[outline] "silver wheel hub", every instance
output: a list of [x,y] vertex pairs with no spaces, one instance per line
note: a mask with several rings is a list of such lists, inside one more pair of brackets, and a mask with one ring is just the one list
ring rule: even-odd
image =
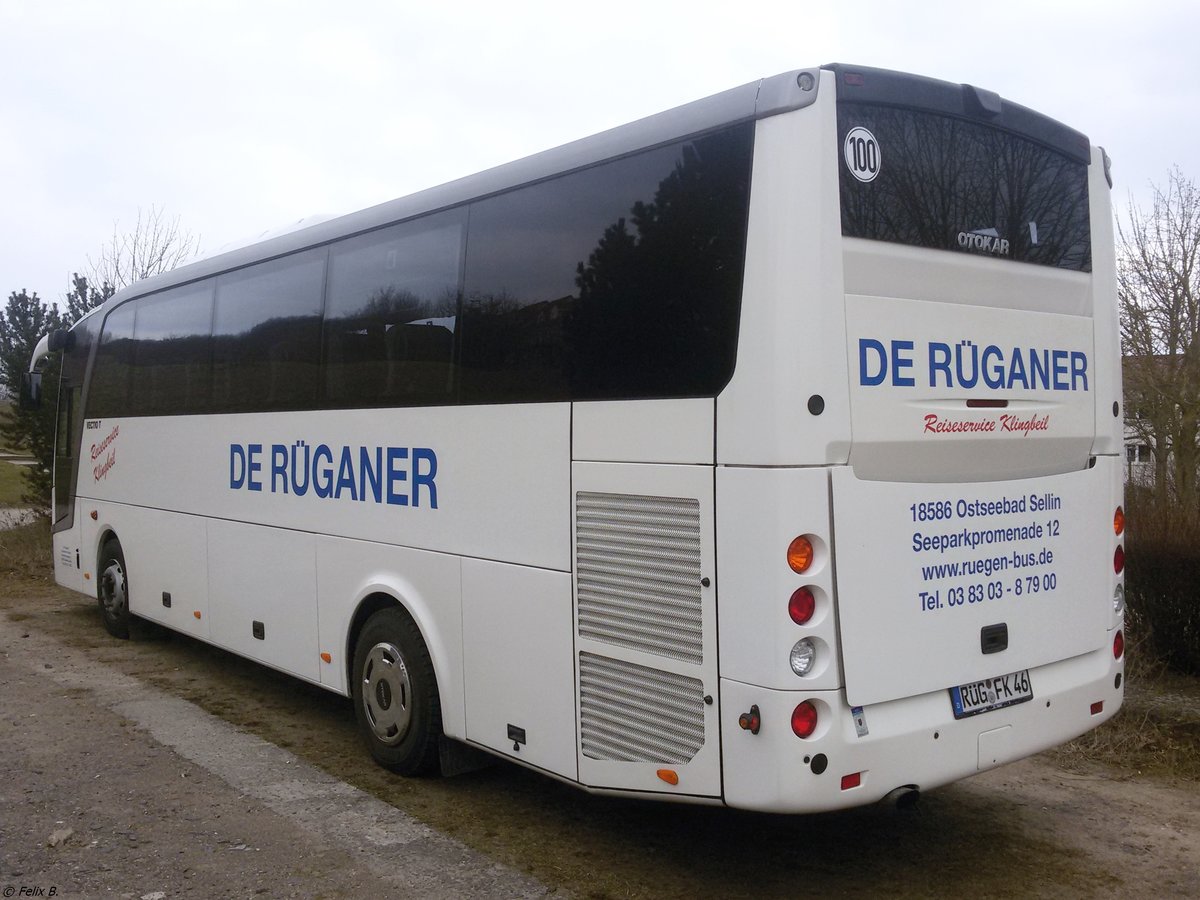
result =
[[401,653],[393,643],[381,642],[371,648],[362,671],[362,703],[366,717],[375,736],[383,743],[393,745],[399,743],[408,731],[412,714],[412,699],[411,680]]
[[115,618],[123,614],[127,607],[126,581],[123,570],[119,562],[111,559],[101,576],[100,588],[101,602],[109,616]]

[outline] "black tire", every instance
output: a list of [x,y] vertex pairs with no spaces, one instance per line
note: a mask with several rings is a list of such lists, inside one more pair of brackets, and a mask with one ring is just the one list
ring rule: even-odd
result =
[[113,636],[120,639],[128,639],[130,635],[130,615],[128,601],[128,587],[127,570],[121,546],[117,540],[113,539],[106,542],[102,548],[98,570],[98,601],[105,629]]
[[439,742],[442,732],[442,723],[439,694],[431,658],[417,626],[405,610],[399,607],[390,607],[372,614],[361,632],[355,647],[352,675],[352,695],[356,718],[363,738],[373,758],[382,766],[404,776],[437,773],[439,761]]

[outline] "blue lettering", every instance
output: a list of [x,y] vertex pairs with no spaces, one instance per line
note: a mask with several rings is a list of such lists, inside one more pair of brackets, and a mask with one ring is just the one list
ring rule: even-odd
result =
[[1054,386],[1054,390],[1066,390],[1070,388],[1067,379],[1067,362],[1068,352],[1064,350],[1054,350],[1052,353],[1053,362]]
[[[1071,354],[1071,362],[1072,390],[1088,390],[1087,367],[1087,356],[1084,352],[1073,351]],[[1082,388],[1077,387],[1080,381],[1082,382]]]
[[343,446],[340,457],[336,487],[334,495],[336,499],[341,497],[343,488],[348,488],[351,500],[358,500],[355,483],[353,467],[353,456],[348,446]]
[[[972,341],[967,340],[955,345],[955,366],[958,379],[958,386],[966,388],[973,388],[978,381],[979,371],[978,348]],[[968,378],[963,366],[966,361],[970,361],[970,377]]]
[[248,444],[248,467],[247,486],[250,491],[262,492],[262,484],[261,480],[255,478],[255,473],[261,472],[262,468],[262,464],[258,458],[262,452],[262,444]]
[[386,502],[391,505],[408,506],[410,501],[407,495],[399,492],[395,489],[396,483],[407,481],[407,472],[402,469],[396,468],[395,462],[408,459],[408,448],[388,447],[386,451],[387,465],[387,483]]
[[[873,339],[859,339],[860,384],[866,386],[877,386],[883,382],[887,373],[887,358],[885,349],[882,343]],[[875,374],[868,374],[869,366],[869,353],[874,354],[876,366],[878,370]]]
[[[290,470],[292,491],[296,496],[303,496],[307,493],[310,482],[309,472],[310,456],[310,449],[307,443],[303,441],[297,441],[291,448]],[[299,466],[301,449],[304,454],[303,461]],[[304,479],[301,483],[298,478],[298,472],[303,475]]]
[[950,368],[951,352],[948,344],[932,341],[929,345],[929,387],[936,387],[936,376],[939,371],[945,374],[945,388],[953,387],[953,382]]
[[[437,458],[434,450],[427,448],[413,448],[413,477],[412,481],[413,493],[413,507],[420,507],[420,490],[423,485],[428,490],[430,501],[430,506],[433,510],[438,508],[436,486],[434,482],[437,472]],[[428,468],[422,472],[422,462],[428,463]]]
[[[320,444],[315,449],[312,456],[312,484],[314,492],[320,498],[329,498],[333,492],[333,472],[332,465],[333,459],[332,452],[326,444]],[[327,461],[327,465],[323,467],[318,466],[322,457]]]
[[[910,370],[913,365],[911,354],[914,345],[912,341],[891,341],[892,357],[892,382],[894,386],[906,386],[910,387],[915,385],[915,381],[912,375],[901,375],[901,369]],[[908,351],[908,355],[901,355],[901,351]]]
[[1012,360],[1006,387],[1010,389],[1016,386],[1019,379],[1022,388],[1029,389],[1029,380],[1027,376],[1023,356],[1020,348],[1014,348]]
[[[290,444],[230,444],[230,488],[305,496],[310,490],[321,499],[347,499],[403,506],[438,508],[437,478],[438,470],[437,454],[432,448],[341,446],[333,448],[323,443],[312,447],[302,439]],[[269,471],[269,489],[262,474],[268,467]],[[269,463],[263,459],[265,448],[269,453]],[[906,367],[912,363],[901,360],[900,365]]]
[[374,460],[373,464],[368,448],[360,447],[360,468],[359,499],[366,501],[368,494],[368,486],[376,503],[382,503],[382,448],[378,447],[374,448]]
[[235,490],[241,488],[245,482],[246,472],[246,458],[245,451],[240,444],[230,444],[230,488]]
[[1049,351],[1043,350],[1040,354],[1035,350],[1030,348],[1030,387],[1034,389],[1040,387],[1044,390],[1050,390],[1049,374],[1050,370],[1049,361]]
[[[985,383],[989,388],[995,389],[1004,387],[1005,381],[1005,371],[1003,355],[1002,351],[994,345],[988,345],[984,350],[981,358],[982,376]],[[994,361],[989,365],[989,357]]]
[[272,444],[271,449],[271,493],[281,492],[288,493],[287,467],[288,453],[286,445]]

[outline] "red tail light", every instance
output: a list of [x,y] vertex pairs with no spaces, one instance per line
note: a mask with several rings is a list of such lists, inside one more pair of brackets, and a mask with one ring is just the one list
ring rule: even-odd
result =
[[794,591],[789,600],[788,611],[791,618],[797,625],[803,625],[810,621],[815,611],[815,597],[811,589],[807,587],[802,587]]
[[804,701],[795,707],[791,717],[791,724],[793,732],[800,738],[808,738],[815,732],[818,716],[816,706],[810,701]]
[[1124,651],[1124,642],[1123,633],[1121,630],[1117,630],[1113,642],[1113,651],[1114,659],[1118,660],[1122,658]]
[[1123,571],[1125,563],[1125,554],[1122,546],[1118,545],[1115,551],[1113,563],[1114,567],[1114,572],[1120,575]]

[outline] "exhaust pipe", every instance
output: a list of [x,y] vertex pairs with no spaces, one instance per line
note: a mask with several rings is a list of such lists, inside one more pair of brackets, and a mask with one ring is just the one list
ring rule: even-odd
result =
[[920,792],[918,787],[914,785],[907,785],[896,788],[885,796],[880,802],[892,806],[898,810],[907,810],[914,809],[918,804],[920,797]]

